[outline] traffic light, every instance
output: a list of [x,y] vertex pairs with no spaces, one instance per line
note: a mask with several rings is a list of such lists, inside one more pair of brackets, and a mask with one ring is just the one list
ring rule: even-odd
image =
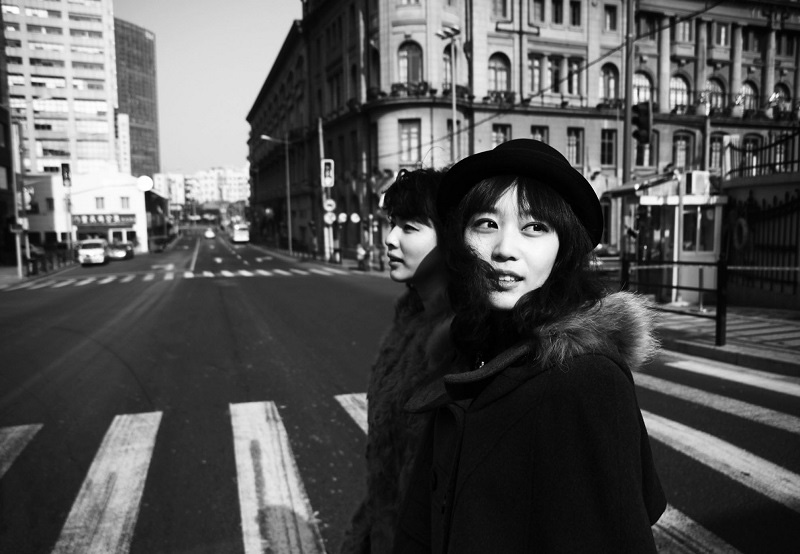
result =
[[334,159],[321,159],[321,181],[322,187],[332,187],[334,183]]
[[650,101],[645,101],[632,106],[632,116],[631,123],[634,128],[633,135],[636,140],[641,144],[648,144],[651,138],[653,118],[652,117],[652,105]]
[[64,187],[71,187],[71,172],[69,163],[62,163],[61,166],[62,181]]

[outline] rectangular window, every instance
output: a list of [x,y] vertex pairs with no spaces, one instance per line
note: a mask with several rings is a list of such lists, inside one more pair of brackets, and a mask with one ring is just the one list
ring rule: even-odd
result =
[[550,78],[551,90],[556,93],[560,91],[561,81],[561,58],[556,57],[552,57],[549,59],[550,71]]
[[568,93],[574,95],[581,95],[581,76],[583,72],[580,70],[581,64],[581,60],[570,60],[569,64],[568,87]]
[[564,20],[563,7],[563,0],[552,0],[552,23],[557,24],[563,24]]
[[545,143],[549,143],[549,132],[548,127],[544,126],[531,126],[531,138]]
[[541,55],[529,54],[529,61],[530,85],[530,91],[535,94],[540,92],[542,88],[542,65],[543,59]]
[[492,148],[493,148],[507,141],[511,140],[511,126],[506,124],[492,124]]
[[91,22],[102,23],[102,16],[93,14],[73,13],[69,13],[69,20],[73,21],[86,22]]
[[401,164],[413,164],[418,163],[421,159],[421,145],[420,141],[421,133],[421,120],[417,119],[412,119],[408,120],[400,120],[400,160]]
[[543,22],[545,17],[545,7],[544,0],[531,0],[529,7],[529,24],[535,24]]
[[128,197],[120,197],[120,209],[122,210],[126,210],[130,209],[130,198]]
[[604,166],[616,166],[616,155],[617,131],[613,129],[603,129],[601,132],[601,158],[600,163]]
[[716,23],[714,33],[714,46],[728,47],[730,42],[729,29],[728,24],[722,23]]
[[683,226],[682,249],[687,252],[703,252],[712,251],[714,248],[715,206],[692,206],[684,208],[683,215]]
[[38,42],[29,41],[28,45],[31,50],[36,50],[58,52],[63,52],[65,47],[61,44],[40,41]]
[[685,169],[690,168],[693,162],[691,154],[691,141],[688,135],[676,135],[673,139],[673,162],[676,169]]
[[104,197],[95,197],[95,205],[97,210],[104,210],[105,206]]
[[617,31],[618,26],[617,11],[617,5],[610,5],[606,4],[604,7],[604,29],[607,31]]
[[29,62],[31,66],[44,67],[64,67],[64,61],[62,60],[41,59],[37,58],[30,58]]
[[70,36],[74,37],[93,38],[103,38],[103,33],[100,31],[96,31],[80,29],[70,29]]
[[35,33],[53,35],[62,35],[62,29],[58,27],[45,26],[41,25],[36,25],[28,24],[26,26],[29,33]]
[[675,42],[680,42],[687,43],[693,41],[693,28],[694,20],[685,20],[683,21],[678,21],[674,27],[674,38]]
[[655,40],[656,31],[658,27],[656,24],[655,18],[649,14],[642,14],[637,21],[638,27],[638,38],[641,38],[645,40]]
[[581,27],[581,10],[582,8],[580,0],[570,0],[570,25],[576,27]]
[[567,129],[567,144],[566,159],[574,166],[583,165],[584,130],[581,128],[576,128],[572,127]]
[[710,138],[710,153],[709,168],[714,169],[721,169],[722,165],[723,141],[723,137],[719,135],[715,135]]
[[508,0],[492,0],[492,14],[495,19],[509,19],[508,6]]
[[418,5],[420,2],[420,0],[400,0],[400,5]]

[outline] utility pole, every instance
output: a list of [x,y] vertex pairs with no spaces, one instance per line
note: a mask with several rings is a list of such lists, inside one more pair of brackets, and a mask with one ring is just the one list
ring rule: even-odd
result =
[[627,0],[626,28],[625,69],[625,109],[623,127],[623,176],[622,181],[624,185],[631,181],[632,165],[632,126],[631,122],[632,114],[633,88],[633,81],[634,58],[633,52],[634,46],[633,36],[634,32],[634,4],[635,0]]

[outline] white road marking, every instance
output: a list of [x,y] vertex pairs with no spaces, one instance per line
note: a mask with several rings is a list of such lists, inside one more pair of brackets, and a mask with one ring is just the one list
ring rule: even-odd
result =
[[354,394],[346,394],[334,396],[336,399],[350,416],[363,431],[366,434],[368,430],[367,405],[367,398],[365,393],[356,393]]
[[691,372],[705,375],[777,392],[793,396],[800,397],[800,379],[772,373],[732,366],[723,367],[693,360],[682,360],[675,362],[668,362],[668,366]]
[[127,283],[135,279],[136,275],[127,275],[119,282],[123,283]]
[[166,264],[157,264],[151,265],[151,269],[163,269],[166,271],[173,271],[174,269],[174,263],[168,263]]
[[13,285],[12,285],[6,289],[7,291],[22,290],[31,287],[35,284],[35,281],[26,281],[21,283]]
[[323,270],[317,269],[309,269],[310,272],[321,275],[328,276],[332,276],[332,273]]
[[284,270],[279,269],[275,269],[274,272],[277,274],[285,276],[289,276],[293,275],[289,272]]
[[257,269],[256,272],[258,274],[264,276],[268,276],[266,277],[272,276],[272,273],[266,270],[261,269]]
[[155,274],[151,273],[147,273],[143,278],[143,281],[151,281],[155,278]]
[[766,496],[800,513],[800,476],[785,469],[771,462],[708,434],[648,412],[642,411],[648,432],[651,437],[671,447],[705,465]]
[[67,279],[62,281],[61,281],[53,285],[52,288],[59,288],[71,285],[72,284],[77,280],[75,279]]
[[215,263],[220,264],[222,263],[222,258],[218,257],[213,258],[213,260]]
[[74,503],[52,554],[102,554],[107,553],[124,554],[128,552],[139,511],[139,506],[162,414],[160,412],[116,416],[105,436]]
[[91,277],[82,280],[75,283],[75,286],[83,286],[90,283],[94,282],[96,279],[95,277]]
[[230,404],[238,482],[244,549],[246,554],[260,554],[265,552],[298,553],[325,553],[325,548],[294,457],[285,428],[274,403],[270,402]]
[[344,275],[349,275],[350,273],[346,271],[330,267],[326,267],[325,270],[331,272],[335,274]]
[[175,273],[171,271],[167,271],[169,272],[165,272],[164,276],[164,280],[174,280],[175,276]]
[[310,274],[308,272],[303,270],[291,268],[293,269],[289,270],[293,273],[306,276]]
[[105,278],[99,281],[98,280],[98,284],[107,284],[115,280],[116,278],[116,276],[109,276]]
[[729,414],[740,417],[779,429],[800,435],[800,418],[734,399],[714,394],[698,389],[675,383],[642,373],[634,373],[634,379],[637,385],[647,389],[708,407]]
[[31,424],[4,428],[0,428],[0,477],[1,479],[19,455],[42,427],[42,424]]
[[226,270],[221,270],[220,273],[222,276],[227,277],[233,277],[236,275],[230,271]]
[[254,273],[250,271],[246,270],[238,270],[238,274],[242,276],[250,277],[254,276]]
[[715,554],[736,554],[740,552],[708,530],[701,526],[681,512],[671,506],[667,506],[667,508],[653,528],[653,533],[658,553],[681,554],[696,554],[700,553]]
[[184,274],[184,278],[185,278],[189,279],[194,278],[194,273],[191,271],[185,271]]
[[35,290],[47,287],[52,285],[58,281],[52,280],[48,280],[46,281],[42,281],[35,284],[34,285],[29,287],[28,290]]
[[204,277],[208,277],[212,278],[214,277],[214,273],[210,271],[203,271],[203,275]]

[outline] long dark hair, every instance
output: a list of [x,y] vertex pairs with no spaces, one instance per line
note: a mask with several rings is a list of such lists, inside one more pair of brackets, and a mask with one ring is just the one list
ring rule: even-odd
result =
[[[475,185],[466,195],[447,223],[447,236],[445,253],[449,275],[449,294],[455,316],[451,329],[454,342],[464,355],[473,356],[486,352],[493,334],[536,340],[538,328],[567,314],[596,304],[604,294],[603,287],[595,271],[590,268],[593,246],[587,232],[567,203],[552,187],[529,178],[507,175],[488,178]],[[554,266],[548,278],[541,287],[522,296],[507,317],[498,318],[489,303],[489,294],[494,288],[496,281],[495,271],[464,241],[464,232],[471,217],[475,214],[492,208],[503,194],[515,186],[520,211],[552,226],[559,238],[559,248]]]

